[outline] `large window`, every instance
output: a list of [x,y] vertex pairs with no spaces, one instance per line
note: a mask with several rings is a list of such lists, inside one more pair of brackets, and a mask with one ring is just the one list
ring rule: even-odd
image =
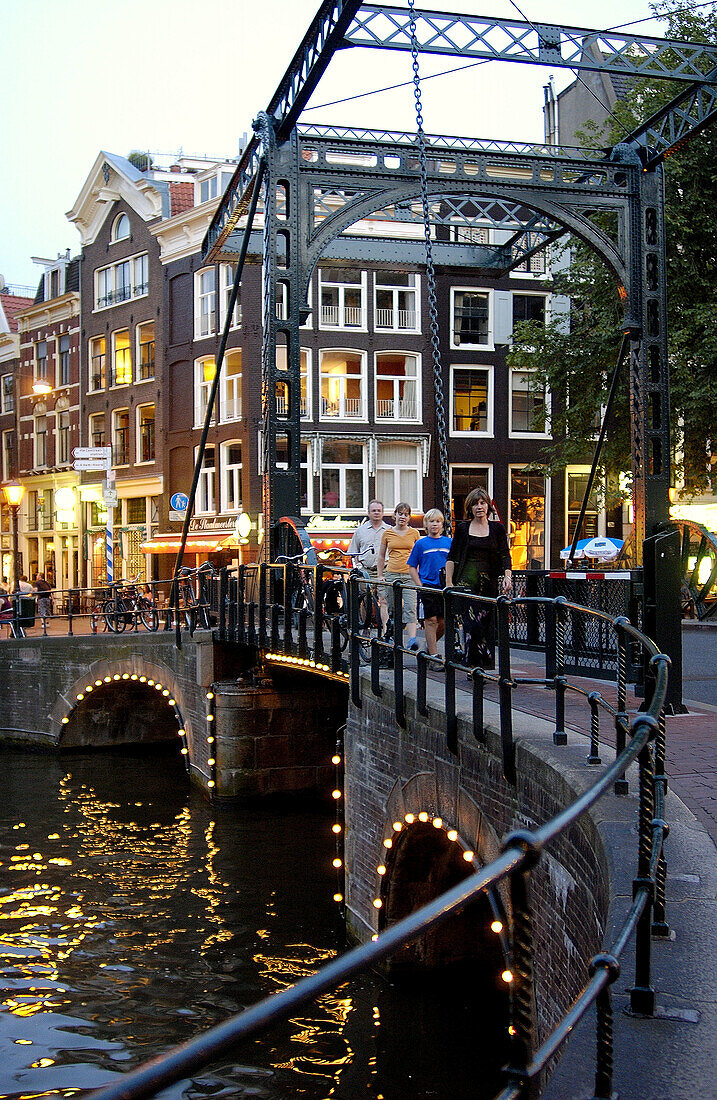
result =
[[544,325],[546,317],[546,296],[542,294],[528,294],[513,292],[512,299],[513,326],[519,323],[529,321],[537,321]]
[[493,426],[492,367],[454,366],[451,370],[451,434],[468,433],[492,434]]
[[64,334],[59,337],[58,346],[58,359],[57,386],[66,386],[70,384],[70,338],[68,334]]
[[228,441],[221,444],[221,494],[220,507],[222,512],[240,512],[242,508],[242,452],[241,441]]
[[[309,372],[310,353],[308,349],[302,348],[300,352],[300,416],[305,419],[311,419],[310,370]],[[289,415],[288,402],[288,383],[277,379],[276,386],[276,406],[277,416],[284,418]],[[285,345],[276,345],[276,366],[278,371],[283,372],[287,371],[287,350]]]
[[546,482],[542,472],[527,472],[523,469],[510,468],[509,515],[510,549],[513,569],[544,569],[546,565]]
[[47,466],[47,417],[45,413],[35,414],[34,421],[34,467],[37,468]]
[[129,440],[130,426],[129,409],[117,409],[112,413],[112,444],[113,452],[112,456],[114,465],[129,465],[130,461]]
[[112,334],[112,386],[129,385],[132,381],[132,357],[129,330],[120,330]]
[[101,447],[107,445],[106,436],[106,422],[104,413],[97,413],[89,416],[88,421],[88,430],[90,445],[94,447]]
[[321,471],[321,509],[331,511],[364,511],[366,506],[366,466],[364,445],[358,442],[328,440],[323,441]]
[[419,360],[416,355],[397,352],[382,352],[376,354],[375,369],[375,415],[377,420],[407,420],[414,421],[420,418],[419,385]]
[[95,271],[95,310],[104,309],[146,295],[148,291],[148,253],[143,253]]
[[215,268],[204,268],[195,274],[195,336],[199,338],[214,334],[216,330],[216,283]]
[[[589,467],[575,469],[567,468],[566,473],[566,531],[565,546],[571,544],[581,509],[589,478]],[[592,538],[599,535],[600,503],[595,484],[588,500],[585,514],[581,525],[580,538]]]
[[509,373],[510,381],[510,434],[519,436],[536,435],[545,436],[547,432],[548,399],[545,388],[537,384],[535,371],[511,369]]
[[155,372],[155,321],[148,321],[137,325],[137,381],[144,381],[154,378]]
[[148,404],[137,407],[137,427],[138,431],[137,448],[137,461],[143,463],[155,461],[155,404]]
[[376,496],[383,501],[387,511],[393,509],[398,502],[403,501],[410,503],[412,509],[418,511],[422,510],[421,450],[417,445],[402,443],[379,443],[378,448],[376,474]]
[[358,270],[338,268],[330,269],[325,268],[319,270],[320,328],[365,328],[365,274]]
[[452,347],[491,347],[493,342],[491,326],[491,292],[471,289],[452,289]]
[[47,342],[42,340],[35,343],[35,371],[34,373],[35,381],[42,382],[48,382],[47,351]]
[[220,417],[223,422],[235,421],[241,419],[242,415],[242,349],[233,349],[226,352],[221,375],[221,398]]
[[14,432],[10,430],[2,432],[2,478],[4,482],[12,478],[14,449]]
[[365,355],[358,352],[331,349],[320,351],[321,418],[330,419],[365,419]]
[[3,413],[9,413],[14,411],[14,382],[12,374],[6,374],[2,376],[1,398],[2,402],[1,408]]
[[128,217],[125,213],[121,213],[116,218],[113,225],[110,239],[114,242],[126,239],[130,236],[130,222]]
[[107,380],[106,367],[106,340],[104,336],[92,337],[89,342],[90,368],[89,388],[90,392],[97,391],[105,389]]
[[[215,462],[215,445],[207,445],[204,452],[197,490],[197,512],[206,513],[215,513],[215,479],[216,475]],[[197,456],[195,452],[195,462]]]
[[408,331],[415,332],[419,330],[418,294],[419,276],[411,273],[383,272],[375,272],[375,307],[374,320],[375,328],[385,331]]
[[56,465],[67,465],[70,461],[70,416],[68,411],[61,411],[56,414],[56,431],[57,435],[56,448]]
[[195,389],[194,394],[195,426],[199,427],[203,425],[210,394],[216,371],[216,365],[213,357],[205,357],[195,362]]
[[450,492],[453,524],[465,518],[465,500],[467,496],[474,488],[483,487],[492,497],[492,468],[486,465],[476,464],[457,465],[450,466]]

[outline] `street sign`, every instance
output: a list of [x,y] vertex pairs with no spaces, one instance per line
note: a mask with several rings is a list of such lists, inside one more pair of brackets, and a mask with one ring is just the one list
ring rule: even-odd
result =
[[189,499],[187,495],[180,492],[175,492],[170,499],[170,508],[175,511],[185,513],[188,507]]
[[104,471],[107,469],[107,465],[106,461],[101,461],[97,459],[78,459],[76,458],[73,463],[73,469],[76,471]]
[[175,510],[170,510],[169,515],[169,521],[174,522],[183,522],[186,515],[185,511],[180,512]]
[[108,459],[111,448],[108,446],[101,446],[99,447],[77,447],[72,450],[73,458],[79,460],[96,460],[101,461],[106,464]]
[[115,489],[105,489],[103,492],[103,499],[105,504],[109,507],[116,507],[118,503],[118,491]]

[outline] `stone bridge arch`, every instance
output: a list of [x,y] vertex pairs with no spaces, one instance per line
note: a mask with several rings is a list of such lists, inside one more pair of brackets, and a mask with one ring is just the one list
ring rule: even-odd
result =
[[59,748],[105,748],[125,744],[158,744],[176,741],[181,754],[190,762],[195,738],[191,720],[182,702],[182,687],[172,668],[160,661],[136,652],[108,657],[93,662],[58,695],[50,715],[52,738]]
[[[462,786],[449,790],[438,782],[436,773],[425,771],[395,783],[386,804],[386,813],[376,867],[374,904],[377,932],[409,915],[496,858],[500,851],[499,838],[479,806]],[[391,968],[394,973],[423,971],[444,974],[449,970],[470,969],[473,978],[499,995],[503,1009],[507,1011],[507,987],[502,975],[510,969],[506,937],[508,898],[504,892],[494,891],[485,894],[454,918],[412,944],[393,960]]]

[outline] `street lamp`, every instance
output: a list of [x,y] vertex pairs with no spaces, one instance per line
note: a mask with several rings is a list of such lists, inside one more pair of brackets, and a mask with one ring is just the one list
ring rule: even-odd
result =
[[12,579],[12,590],[15,594],[19,591],[18,548],[18,512],[25,493],[25,486],[13,479],[2,484],[2,492],[5,502],[11,510],[12,522],[12,558],[13,562]]

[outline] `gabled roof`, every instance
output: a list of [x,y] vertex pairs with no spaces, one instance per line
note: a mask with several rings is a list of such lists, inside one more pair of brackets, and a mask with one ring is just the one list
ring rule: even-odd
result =
[[83,245],[91,244],[95,239],[115,202],[123,199],[146,223],[169,216],[170,210],[169,186],[166,182],[151,179],[125,158],[105,151],[100,151],[73,207],[67,214],[68,219],[76,224]]
[[0,332],[9,333],[16,333],[18,330],[18,324],[15,314],[33,304],[33,299],[26,297],[20,297],[4,293],[0,293]]

